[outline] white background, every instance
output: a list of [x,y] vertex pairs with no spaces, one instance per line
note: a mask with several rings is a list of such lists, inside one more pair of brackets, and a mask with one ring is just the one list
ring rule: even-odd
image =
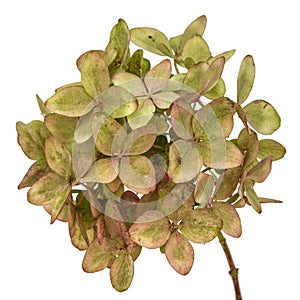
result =
[[204,14],[209,18],[205,36],[214,55],[234,48],[238,51],[226,66],[225,79],[228,83],[227,96],[234,98],[236,89],[236,76],[241,59],[248,54],[253,54],[257,69],[256,83],[249,99],[268,99],[282,116],[282,126],[273,137],[286,146],[288,151],[284,160],[274,163],[272,173],[266,182],[258,186],[259,195],[282,199],[285,203],[264,205],[262,215],[258,215],[249,207],[239,210],[243,225],[243,236],[239,239],[227,238],[236,263],[240,270],[240,283],[245,300],[282,299],[300,299],[299,284],[299,201],[299,104],[299,33],[300,25],[297,1],[263,1],[259,0],[245,1],[191,1],[91,1],[57,1],[11,0],[0,3],[1,59],[0,68],[1,100],[1,152],[0,265],[1,279],[0,298],[5,300],[20,299],[113,299],[117,300],[158,299],[166,298],[176,300],[189,297],[196,299],[219,299],[230,300],[234,299],[233,287],[229,276],[227,262],[217,241],[195,247],[196,256],[193,269],[188,276],[182,277],[173,271],[159,250],[145,250],[135,264],[135,277],[129,290],[121,294],[114,291],[110,285],[108,270],[88,275],[81,270],[81,263],[84,253],[74,249],[69,240],[67,224],[57,222],[50,227],[49,217],[41,208],[30,205],[26,200],[26,190],[17,191],[17,186],[31,163],[16,144],[15,122],[20,120],[26,123],[41,116],[34,98],[37,92],[43,100],[52,95],[56,87],[79,80],[79,73],[74,62],[78,56],[87,50],[104,48],[108,40],[111,27],[121,18],[126,20],[130,28],[141,26],[156,27],[170,37],[182,33],[187,25],[197,17]]

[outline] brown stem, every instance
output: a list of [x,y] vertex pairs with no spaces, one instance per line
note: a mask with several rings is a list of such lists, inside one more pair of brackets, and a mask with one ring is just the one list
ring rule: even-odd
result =
[[238,274],[238,268],[236,268],[234,262],[229,248],[227,244],[226,240],[221,232],[219,232],[218,237],[220,243],[223,249],[227,259],[230,269],[229,273],[233,281],[235,291],[236,299],[237,300],[242,300],[241,290],[240,290]]

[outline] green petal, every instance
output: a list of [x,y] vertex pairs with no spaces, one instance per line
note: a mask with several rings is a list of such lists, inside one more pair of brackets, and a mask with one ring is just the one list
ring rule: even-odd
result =
[[128,289],[131,284],[133,278],[134,272],[134,265],[132,256],[126,251],[122,251],[122,252],[118,254],[118,255],[113,262],[110,271],[110,278],[112,286],[119,292],[122,292]]
[[248,172],[246,176],[246,179],[250,179],[256,182],[260,183],[264,181],[267,178],[271,171],[272,165],[272,158],[273,157],[269,156],[265,158],[258,163],[252,168]]
[[209,60],[209,62],[215,59],[216,58],[220,57],[224,57],[225,58],[225,62],[227,62],[234,54],[236,50],[228,50],[230,51],[226,51],[215,56]]
[[[165,55],[173,57],[172,56],[172,52],[168,39],[163,33],[156,29],[152,28],[145,27],[141,27],[139,28],[134,28],[130,30],[131,36],[131,41],[138,46],[143,48],[144,49],[159,55],[165,56]],[[162,45],[165,47],[160,47]]]
[[93,165],[92,165],[90,169],[87,173],[80,181],[83,182],[92,182],[105,183],[109,183],[116,179],[118,175],[119,169],[119,160],[116,158],[105,158],[97,160]]
[[193,179],[199,172],[202,166],[202,160],[193,141],[183,140],[177,140],[170,146],[169,153],[169,162],[168,175],[171,180],[176,183],[189,181]]
[[38,104],[39,107],[42,115],[45,116],[51,112],[46,108],[45,104],[42,100],[37,94],[36,97]]
[[178,94],[177,94],[173,92],[159,92],[152,95],[152,97],[153,101],[158,108],[163,109],[168,109],[175,100],[179,98]]
[[112,80],[115,86],[118,86],[123,88],[130,93],[136,97],[144,96],[148,93],[144,83],[143,82],[140,77],[130,73],[123,72],[114,75]]
[[74,132],[79,119],[75,118],[72,118],[57,114],[53,113],[46,115],[45,118],[44,122],[47,128],[54,137],[58,138],[61,142],[66,143],[73,142],[74,138]]
[[194,194],[194,196],[196,203],[200,204],[201,207],[206,207],[208,203],[212,200],[212,195],[214,188],[215,180],[214,182],[214,177],[201,172],[198,177],[196,183]]
[[236,111],[235,107],[234,102],[227,98],[223,97],[215,100],[206,105],[195,114],[195,118],[193,120],[193,127],[194,135],[203,139],[209,139],[211,140],[229,136],[234,126],[233,117]]
[[203,159],[203,163],[207,166],[216,169],[225,169],[237,167],[241,165],[244,161],[244,157],[240,151],[232,142],[225,140],[221,141],[217,140],[216,141],[212,140],[213,141],[204,141],[200,142],[198,146],[198,150],[200,154]]
[[108,115],[114,118],[121,118],[129,115],[133,113],[137,109],[138,103],[135,97],[123,88],[117,86],[113,86],[101,93],[99,97],[102,102],[102,110]]
[[271,156],[273,161],[278,160],[284,157],[286,150],[284,146],[283,146],[279,143],[271,139],[263,139],[259,141],[259,150],[258,157],[261,159]]
[[165,254],[167,259],[169,263],[175,271],[182,275],[187,275],[190,271],[193,265],[194,259],[194,251],[192,246],[189,241],[187,241],[176,229],[171,235],[166,245],[165,250]]
[[95,119],[94,117],[94,124],[91,126],[95,127],[94,132],[94,136],[96,140],[96,146],[99,151],[105,155],[111,156],[116,154],[121,153],[122,149],[123,142],[126,137],[126,131],[124,127],[111,117],[108,117],[103,114],[99,113]]
[[30,187],[37,181],[42,177],[51,171],[45,159],[41,159],[36,162],[30,167],[22,180],[18,186],[18,189],[21,189],[26,187]]
[[217,182],[216,191],[214,197],[214,199],[219,200],[223,200],[228,198],[232,195],[235,190],[237,186],[242,173],[242,167],[240,166],[238,167],[232,168],[225,170],[225,171],[219,178]]
[[262,211],[260,200],[253,188],[254,184],[252,180],[245,180],[244,184],[244,188],[246,193],[247,198],[249,202],[255,211],[260,214]]
[[105,207],[104,217],[105,223],[106,228],[111,238],[122,247],[125,247],[130,244],[130,240],[129,233],[127,229],[126,224],[123,220],[123,216],[121,214],[116,202],[113,200],[108,200]]
[[119,176],[123,184],[137,192],[146,194],[154,190],[156,185],[155,172],[154,167],[151,162],[147,157],[143,156],[130,156],[128,157],[122,157],[120,161],[120,171]]
[[151,99],[147,98],[145,99],[139,99],[138,102],[138,107],[131,115],[127,116],[127,120],[129,124],[132,129],[136,129],[143,126],[147,125],[151,118],[152,118],[155,111],[155,106],[152,101]]
[[194,203],[194,199],[193,194],[194,186],[189,183],[180,183],[176,184],[170,181],[158,188],[159,202],[161,210],[165,212],[169,219],[173,221],[173,223],[177,224],[193,209]]
[[175,54],[179,54],[177,53],[181,52],[181,40],[183,35],[180,35],[170,38],[169,42],[172,49],[174,50]]
[[89,52],[85,57],[85,59],[82,65],[81,72],[81,78],[83,86],[86,91],[92,98],[96,98],[99,94],[110,86],[110,77],[107,65],[104,58],[96,52]]
[[156,78],[169,79],[171,76],[172,71],[172,67],[171,63],[169,59],[165,59],[155,66],[150,70],[149,70],[145,76],[145,81],[147,85],[147,78]]
[[217,83],[210,91],[205,94],[205,97],[208,98],[212,100],[217,99],[223,97],[226,91],[226,88],[225,83],[223,79],[219,79]]
[[205,243],[209,242],[214,239],[222,228],[223,224],[222,219],[216,215],[212,213],[207,209],[202,208],[200,209],[196,209],[191,212],[186,218],[184,218],[180,224],[180,230],[185,238],[193,242],[198,243]]
[[101,271],[107,267],[112,257],[114,257],[116,253],[117,249],[117,245],[111,240],[107,238],[105,238],[101,241],[100,245],[97,240],[93,241],[88,248],[85,254],[82,265],[84,271],[90,273]]
[[247,119],[251,126],[260,133],[266,135],[270,135],[280,127],[281,119],[277,112],[271,104],[263,100],[257,100],[250,103],[243,108],[247,116]]
[[225,57],[219,57],[214,60],[209,64],[205,62],[201,62],[193,66],[189,69],[185,79],[184,83],[191,87],[201,95],[203,95],[210,91],[218,82],[221,77],[223,69],[225,62]]
[[181,43],[180,47],[182,50],[182,48],[186,43],[189,40],[194,36],[197,35],[202,36],[205,30],[206,26],[207,20],[206,16],[202,15],[193,21],[186,29],[184,33],[181,38]]
[[137,49],[132,55],[129,61],[128,71],[133,74],[139,77],[142,77],[142,68],[143,54],[143,50],[141,49]]
[[92,120],[94,116],[94,109],[87,114],[79,118],[76,124],[76,128],[74,132],[74,141],[79,144],[86,142],[92,135]]
[[248,97],[250,93],[254,83],[255,75],[255,66],[253,58],[251,55],[247,55],[243,60],[240,67],[238,75],[237,84],[237,95],[238,103],[242,104]]
[[171,110],[171,115],[172,127],[178,137],[185,139],[192,139],[193,137],[193,132],[192,123],[193,113],[194,113],[190,106],[185,100],[186,96],[182,96],[172,105]]
[[209,49],[209,47],[205,40],[200,36],[199,35],[195,35],[187,41],[186,42],[183,47],[182,51],[178,59],[183,61],[187,58],[191,58],[194,62],[196,64],[200,62],[205,62],[211,57],[211,53]]
[[62,142],[56,138],[52,136],[51,136],[46,139],[45,146],[45,154],[47,162],[51,169],[59,175],[66,179],[70,177],[72,172],[72,166],[71,157],[70,153]]
[[49,110],[59,114],[71,117],[76,117],[81,116],[89,112],[93,108],[94,104],[93,100],[86,92],[83,87],[79,86],[69,86],[59,90],[51,97],[46,101],[46,106]]
[[67,188],[69,184],[58,175],[54,173],[49,173],[44,176],[34,183],[30,190],[28,192],[28,200],[31,204],[38,205],[43,205],[47,203],[55,200],[59,198],[64,196]]
[[171,233],[169,219],[165,217],[164,213],[160,211],[150,210],[141,215],[131,227],[129,230],[130,236],[133,241],[141,246],[146,248],[153,249],[158,248],[165,244],[169,238]]
[[130,37],[130,33],[127,25],[125,21],[121,19],[119,19],[117,24],[113,27],[111,32],[110,35],[110,40],[108,45],[106,48],[106,52],[110,52],[113,49],[117,50],[117,54],[114,60],[118,63],[123,63],[123,62],[128,54],[129,50]]
[[40,121],[35,120],[27,124],[17,121],[16,128],[18,136],[18,142],[27,157],[33,160],[37,160],[41,159],[45,157],[44,150],[44,146],[45,140],[49,135],[48,131],[44,124]]
[[58,194],[45,204],[46,205],[51,205],[51,213],[50,211],[51,217],[51,224],[53,224],[60,214],[67,202],[71,192],[71,187],[67,182],[65,185],[65,188]]
[[252,130],[249,131],[245,129],[243,129],[239,135],[238,139],[238,143],[243,149],[247,150],[245,154],[244,166],[245,168],[249,166],[257,159],[259,148],[259,144],[257,134]]
[[213,205],[213,213],[215,214],[221,218],[223,222],[223,226],[222,231],[225,231],[224,232],[232,237],[237,238],[241,236],[242,232],[241,220],[240,219],[238,214],[236,210],[231,204],[223,202],[214,202]]
[[146,124],[148,125],[133,130],[129,133],[124,141],[123,148],[123,155],[137,155],[142,154],[148,151],[153,145],[158,134],[156,127],[154,124]]

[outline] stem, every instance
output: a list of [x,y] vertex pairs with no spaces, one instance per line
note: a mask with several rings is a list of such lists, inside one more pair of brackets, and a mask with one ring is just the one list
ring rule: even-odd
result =
[[241,290],[240,290],[238,274],[238,269],[235,265],[229,248],[227,244],[226,240],[221,232],[221,230],[218,235],[218,238],[221,245],[223,249],[227,259],[230,269],[229,273],[233,281],[235,291],[236,299],[237,300],[242,300]]
[[177,65],[176,61],[174,59],[174,66],[177,74],[180,74],[180,72]]

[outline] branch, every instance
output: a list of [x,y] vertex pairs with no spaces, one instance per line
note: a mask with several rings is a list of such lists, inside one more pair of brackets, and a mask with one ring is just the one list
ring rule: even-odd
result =
[[221,245],[223,249],[227,259],[230,269],[229,273],[233,281],[235,291],[236,299],[237,300],[242,300],[241,290],[240,290],[238,274],[238,268],[236,268],[229,248],[227,244],[226,240],[221,232],[221,230],[218,235],[218,238]]

